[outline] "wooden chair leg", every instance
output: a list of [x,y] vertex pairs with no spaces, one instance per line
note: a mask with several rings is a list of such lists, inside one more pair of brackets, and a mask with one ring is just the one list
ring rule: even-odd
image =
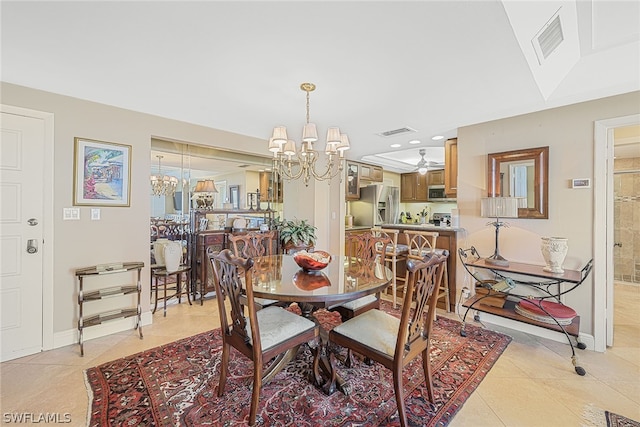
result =
[[254,362],[254,370],[253,383],[251,404],[250,408],[249,425],[251,426],[255,425],[257,414],[259,400],[262,383],[262,371],[261,366]]
[[422,353],[423,369],[425,377],[425,383],[427,387],[428,396],[428,400],[432,403],[434,403],[433,388],[431,371],[431,367],[429,353],[428,349]]
[[225,387],[227,378],[228,366],[230,350],[230,344],[223,344],[220,368],[220,374],[218,390],[218,397],[222,397],[224,392]]
[[394,388],[396,399],[398,414],[401,426],[404,427],[408,425],[406,414],[406,409],[405,405],[403,388],[402,379],[402,367],[400,366],[394,370],[393,375]]

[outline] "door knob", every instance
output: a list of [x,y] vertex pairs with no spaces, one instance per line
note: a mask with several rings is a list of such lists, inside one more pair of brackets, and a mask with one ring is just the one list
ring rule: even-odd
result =
[[38,224],[38,220],[35,218],[31,218],[27,221],[30,226],[36,226]]
[[37,239],[29,239],[27,242],[27,246],[26,251],[30,254],[34,254],[38,252],[37,241]]

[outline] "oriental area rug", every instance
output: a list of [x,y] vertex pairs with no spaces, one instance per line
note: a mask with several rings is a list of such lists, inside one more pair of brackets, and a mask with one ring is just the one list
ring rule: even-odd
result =
[[[223,398],[217,396],[221,350],[221,329],[216,329],[85,370],[89,397],[88,426],[124,425],[147,426],[239,426],[247,424],[252,388],[252,362],[235,350],[231,353],[228,378]],[[257,426],[399,426],[391,371],[375,363],[370,365],[359,359],[354,367],[348,369],[338,361],[339,373],[350,383],[351,391],[348,396],[339,391],[328,396],[310,382],[312,354],[306,345],[301,347],[296,358],[271,380],[262,386],[258,411]],[[460,337],[460,322],[440,317],[435,322],[430,355],[433,375],[434,402],[427,401],[420,356],[403,370],[408,421],[414,426],[445,426],[449,422],[486,375],[512,339],[508,336],[471,325],[466,326],[467,337]],[[391,309],[390,304],[383,302],[382,308],[399,317],[399,311]]]

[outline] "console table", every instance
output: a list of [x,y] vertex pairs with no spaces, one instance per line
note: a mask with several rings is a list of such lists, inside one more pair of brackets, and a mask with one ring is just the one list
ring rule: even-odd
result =
[[[480,257],[474,246],[468,249],[459,249],[459,256],[466,271],[478,282],[487,281],[478,276],[476,269],[490,271],[497,280],[509,279],[519,285],[525,285],[538,290],[542,294],[534,297],[539,300],[551,299],[560,304],[560,297],[578,287],[590,273],[592,266],[592,259],[580,270],[566,270],[562,273],[552,273],[544,271],[542,266],[524,263],[510,262],[508,266],[500,266],[487,263],[484,258]],[[535,320],[516,313],[515,307],[520,300],[529,299],[531,295],[522,295],[511,291],[506,294],[506,300],[503,308],[481,303],[486,299],[493,296],[491,293],[473,296],[462,304],[466,309],[460,334],[466,337],[465,328],[466,317],[470,310],[474,310],[564,333],[571,348],[572,354],[571,359],[577,373],[582,376],[587,372],[578,365],[576,354],[570,336],[576,337],[576,348],[585,349],[586,345],[579,341],[580,316],[576,316],[569,325],[563,325],[543,308],[542,309],[554,323],[547,323]],[[523,280],[518,277],[526,277],[532,280]],[[562,289],[563,283],[568,285],[566,289]]]
[[[139,337],[143,339],[141,316],[141,271],[144,266],[144,262],[123,262],[125,263],[103,264],[75,270],[75,275],[78,279],[78,303],[79,307],[78,328],[78,341],[81,356],[84,356],[83,333],[84,328],[101,324],[107,321],[121,318],[136,317],[135,329],[138,329]],[[135,283],[105,287],[100,285],[91,290],[84,290],[84,280],[102,275],[122,273],[137,270]],[[121,301],[115,309],[99,312],[88,316],[84,315],[84,305],[87,303],[130,294],[136,294],[136,305],[123,307]]]

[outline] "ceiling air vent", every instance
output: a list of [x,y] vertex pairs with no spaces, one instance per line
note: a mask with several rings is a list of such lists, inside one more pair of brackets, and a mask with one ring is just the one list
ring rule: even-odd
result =
[[541,65],[556,48],[561,44],[564,39],[560,17],[559,13],[561,9],[559,9],[554,15],[536,35],[532,41],[534,49],[537,55],[538,61]]
[[236,167],[241,168],[247,168],[251,166],[252,165],[246,164],[241,164]]
[[408,127],[404,127],[402,128],[396,129],[378,133],[378,135],[385,137],[389,137],[394,136],[405,133],[412,133],[417,131],[413,129]]

